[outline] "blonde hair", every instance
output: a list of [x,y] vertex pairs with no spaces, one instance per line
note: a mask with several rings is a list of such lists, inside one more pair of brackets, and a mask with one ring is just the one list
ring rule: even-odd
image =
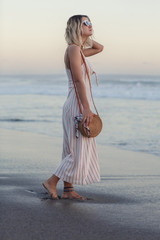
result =
[[82,38],[82,17],[86,17],[90,21],[89,17],[86,15],[75,15],[71,17],[70,17],[67,22],[67,25],[65,33],[65,39],[68,44],[68,45],[73,44],[75,44],[81,47],[82,46],[83,48],[92,47],[92,37],[88,37],[84,44],[83,45]]

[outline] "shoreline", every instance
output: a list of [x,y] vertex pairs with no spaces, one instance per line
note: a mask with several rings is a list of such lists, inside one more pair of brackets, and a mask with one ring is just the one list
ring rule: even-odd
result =
[[[151,153],[142,151],[138,151],[134,150],[126,149],[119,147],[115,146],[117,147],[110,145],[106,145],[103,143],[97,143],[97,145],[105,146],[111,148],[119,150],[131,152],[136,153],[151,155],[151,156],[160,158],[160,156],[156,154]],[[6,130],[20,132],[34,134],[42,136],[45,136],[53,138],[59,139],[59,140],[63,138],[61,137],[54,137],[51,135],[47,135],[49,134],[35,132],[35,133],[30,131],[20,130],[12,129],[8,128],[4,128],[0,127],[0,131],[3,130],[1,131]]]
[[[13,169],[17,170],[19,167],[18,173],[23,170],[28,173],[37,172],[47,172],[49,173],[51,169],[50,164],[54,169],[58,165],[61,160],[62,148],[63,139],[47,135],[21,131],[0,128],[0,143],[1,141],[0,150],[0,158],[6,159],[7,162],[10,158],[12,169],[11,173],[14,173]],[[126,176],[133,175],[160,175],[160,157],[151,154],[126,150],[110,146],[99,144],[97,144],[97,150],[99,158],[99,162],[101,171],[101,176],[118,175]],[[3,168],[3,163],[5,166],[5,162],[1,162],[1,171]],[[16,160],[14,164],[11,160],[15,158]],[[45,158],[46,164],[43,163]],[[31,162],[31,156],[33,160]],[[7,170],[7,164],[6,167]]]

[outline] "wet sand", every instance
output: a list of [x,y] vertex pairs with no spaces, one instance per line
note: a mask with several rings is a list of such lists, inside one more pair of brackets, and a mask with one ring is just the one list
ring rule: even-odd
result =
[[[98,145],[101,173],[101,182],[96,184],[85,186],[75,186],[75,189],[81,194],[87,197],[88,201],[72,200],[52,200],[41,184],[48,177],[49,177],[61,158],[61,146],[62,140],[42,135],[10,130],[0,129],[0,216],[0,239],[5,240],[30,239],[28,240],[72,239],[95,240],[93,239],[104,240],[158,240],[160,235],[159,218],[160,220],[160,207],[159,203],[160,199],[159,187],[160,181],[160,158],[152,155],[127,151],[105,146]],[[58,184],[58,194],[61,195],[63,187],[61,180]]]

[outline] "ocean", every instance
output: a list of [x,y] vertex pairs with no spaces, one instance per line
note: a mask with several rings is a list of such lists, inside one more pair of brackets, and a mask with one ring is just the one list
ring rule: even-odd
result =
[[[99,86],[96,85],[94,75],[92,78],[92,89],[95,103],[103,122],[103,129],[101,133],[97,138],[97,143],[105,145],[109,145],[128,150],[148,153],[160,156],[160,76],[130,75],[98,75]],[[62,127],[62,108],[67,96],[68,88],[67,75],[8,75],[0,76],[0,127],[10,129],[44,134],[55,137],[62,138],[63,134]]]

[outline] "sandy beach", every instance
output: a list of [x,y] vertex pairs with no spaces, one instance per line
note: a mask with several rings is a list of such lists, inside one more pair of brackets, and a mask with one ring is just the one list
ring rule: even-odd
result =
[[[108,146],[102,145],[98,145],[98,152],[100,161],[101,175],[101,182],[99,183],[87,186],[75,186],[75,189],[81,194],[87,197],[88,201],[70,200],[52,200],[41,184],[44,180],[50,176],[61,159],[62,139],[43,135],[4,129],[0,129],[0,233],[0,239],[5,240],[30,239],[28,240],[72,239],[95,240],[158,240],[160,233],[159,221],[160,217],[160,209],[159,205],[160,197],[159,187],[160,181],[160,158],[153,155],[122,150]],[[58,194],[61,195],[63,189],[62,180],[58,184]]]

